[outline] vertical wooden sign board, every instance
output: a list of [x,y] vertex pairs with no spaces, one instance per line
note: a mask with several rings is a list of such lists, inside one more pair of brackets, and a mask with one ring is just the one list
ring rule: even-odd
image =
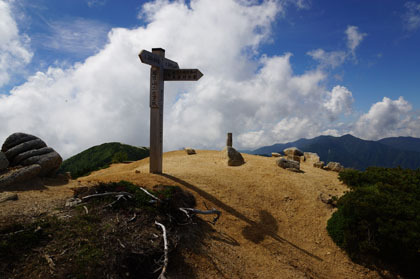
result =
[[163,117],[164,95],[164,81],[195,81],[201,78],[204,75],[197,69],[180,69],[177,63],[169,59],[165,58],[165,50],[161,48],[153,48],[151,52],[144,50],[141,51],[139,55],[141,62],[146,64],[151,65],[150,78],[150,161],[149,165],[150,173],[162,173],[163,134]]

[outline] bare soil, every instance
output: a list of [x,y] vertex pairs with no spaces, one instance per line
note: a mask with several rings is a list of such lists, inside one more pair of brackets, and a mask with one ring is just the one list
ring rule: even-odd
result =
[[[333,243],[326,230],[326,223],[335,209],[319,200],[320,193],[341,196],[348,188],[337,179],[337,173],[314,168],[310,162],[301,163],[302,173],[291,172],[280,168],[275,164],[275,158],[270,158],[244,154],[245,165],[229,168],[218,151],[196,150],[197,154],[189,155],[184,151],[174,151],[163,154],[163,175],[150,174],[148,170],[148,159],[126,164],[114,164],[110,168],[97,171],[88,176],[67,182],[47,181],[46,186],[36,185],[28,189],[7,189],[18,194],[19,200],[0,203],[0,228],[14,220],[35,218],[43,214],[58,211],[64,206],[65,200],[74,195],[72,188],[106,182],[126,180],[150,189],[156,185],[177,185],[195,195],[198,209],[216,208],[222,211],[222,215],[215,226],[204,226],[204,231],[195,235],[200,238],[200,246],[185,244],[180,253],[171,256],[168,278],[383,278],[387,273],[380,273],[368,269],[352,262],[341,249]],[[201,219],[211,221],[213,216],[205,216]]]

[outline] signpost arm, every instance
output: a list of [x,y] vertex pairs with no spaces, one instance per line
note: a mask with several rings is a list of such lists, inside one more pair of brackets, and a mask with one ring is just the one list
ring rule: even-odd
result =
[[[162,173],[162,164],[163,142],[163,103],[164,95],[163,97],[164,88],[163,71],[163,67],[151,66],[150,83],[150,173]],[[151,53],[161,56],[163,59],[165,55],[165,50],[160,48],[153,48]]]

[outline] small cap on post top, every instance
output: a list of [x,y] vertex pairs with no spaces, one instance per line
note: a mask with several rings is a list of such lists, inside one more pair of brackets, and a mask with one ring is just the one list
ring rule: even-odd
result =
[[157,51],[164,52],[166,51],[162,48],[152,48],[152,52]]

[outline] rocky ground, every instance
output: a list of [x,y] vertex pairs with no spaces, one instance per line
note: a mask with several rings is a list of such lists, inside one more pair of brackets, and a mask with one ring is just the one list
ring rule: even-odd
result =
[[[178,253],[171,255],[168,273],[168,278],[377,278],[386,277],[387,273],[370,270],[354,263],[333,243],[326,231],[326,223],[335,209],[319,200],[320,194],[329,195],[341,195],[347,188],[337,180],[337,173],[314,168],[311,163],[301,163],[301,172],[291,172],[277,166],[274,158],[270,158],[243,154],[246,164],[229,168],[219,152],[198,150],[197,154],[189,155],[184,151],[164,153],[163,169],[164,175],[148,174],[148,159],[128,164],[118,164],[71,182],[47,181],[46,186],[36,185],[26,189],[7,189],[19,196],[19,200],[0,203],[0,227],[6,226],[13,220],[34,220],[39,216],[50,215],[61,210],[67,198],[73,195],[71,188],[94,185],[100,182],[127,180],[149,189],[157,185],[177,185],[195,195],[198,209],[216,208],[222,211],[222,216],[215,225],[204,223],[189,227],[195,234],[195,241],[185,243]],[[213,216],[205,216],[201,219],[211,222]],[[52,270],[48,276],[58,279]],[[48,259],[43,263],[48,269]]]

